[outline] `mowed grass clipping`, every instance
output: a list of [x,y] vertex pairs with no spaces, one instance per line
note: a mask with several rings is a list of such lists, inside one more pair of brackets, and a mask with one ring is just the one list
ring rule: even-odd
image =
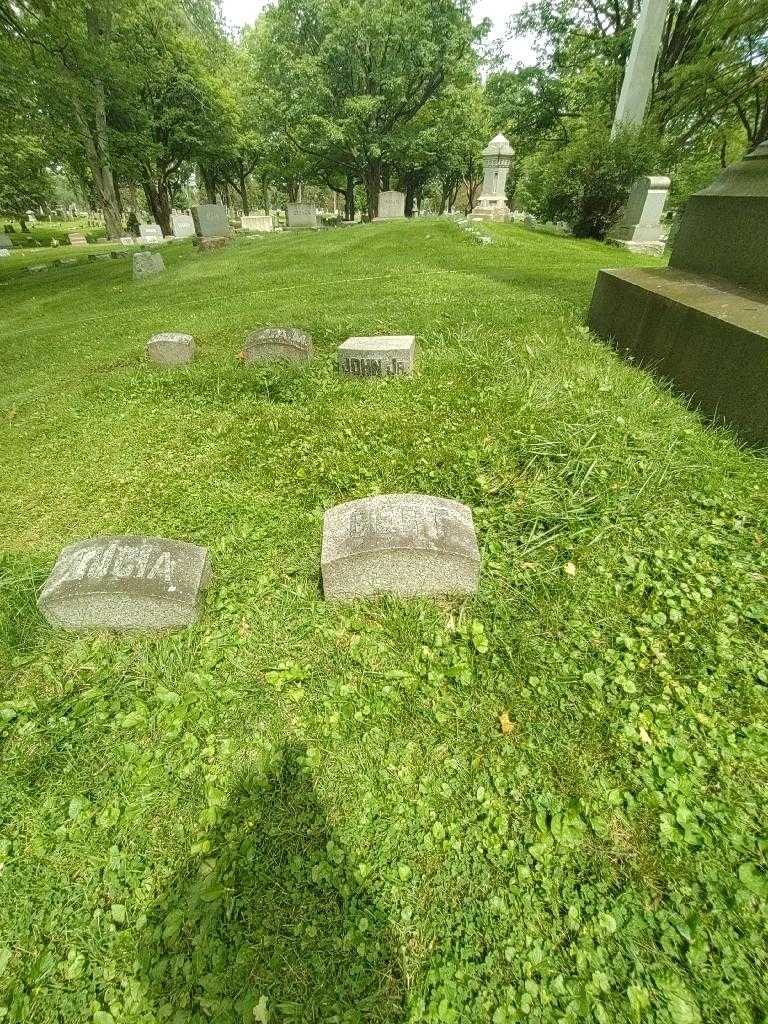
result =
[[[2,605],[0,612],[0,1021],[69,1024],[345,1022],[760,1024],[768,1019],[765,838],[768,524],[765,459],[706,426],[666,389],[588,335],[583,318],[599,266],[652,263],[590,243],[490,225],[495,244],[481,247],[450,222],[424,221],[237,241],[206,257],[184,244],[163,249],[167,272],[135,284],[128,259],[27,275],[21,256],[1,267]],[[318,574],[323,510],[340,501],[386,492],[424,492],[461,500],[473,508],[484,560],[479,594],[467,602],[378,599],[343,607],[323,602]],[[136,531],[207,545],[214,573],[199,626],[169,635],[73,634],[49,629],[35,609],[35,596],[61,548],[77,538]],[[419,365],[413,379],[346,381],[335,373],[334,350],[348,335],[416,333]],[[318,358],[310,365],[243,366],[236,358],[247,332],[269,325],[294,325],[313,333]],[[199,358],[190,368],[163,373],[147,365],[143,349],[150,334],[169,329],[194,334]]]

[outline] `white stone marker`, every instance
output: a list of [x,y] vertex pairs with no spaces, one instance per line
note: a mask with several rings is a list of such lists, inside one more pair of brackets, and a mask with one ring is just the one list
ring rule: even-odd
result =
[[250,216],[243,216],[241,219],[241,228],[243,231],[256,232],[272,232],[274,229],[274,223],[271,215],[254,215]]
[[610,231],[607,240],[613,244],[635,252],[655,254],[662,254],[664,247],[662,233],[661,218],[671,183],[670,178],[663,176],[646,176],[638,179],[631,190],[626,207],[620,220]]
[[125,236],[121,236],[119,240],[121,245],[125,246],[129,246],[137,244],[136,239],[131,235],[127,235]]
[[163,233],[161,227],[154,222],[149,224],[143,224],[139,225],[139,230],[141,241],[154,243],[163,241]]
[[194,338],[188,334],[173,332],[166,332],[157,334],[150,338],[146,346],[147,356],[150,362],[159,366],[168,367],[191,364],[195,356],[195,345]]
[[199,598],[209,579],[209,563],[207,550],[194,544],[140,535],[99,537],[77,542],[62,551],[38,598],[38,607],[50,624],[71,629],[158,629],[184,626],[196,622],[199,614]]
[[72,232],[68,234],[68,239],[71,246],[82,246],[89,245],[86,236],[81,232]]
[[377,220],[399,219],[405,217],[405,194],[401,192],[393,190],[380,192],[379,197],[379,203]]
[[164,271],[165,265],[162,257],[160,253],[152,252],[135,252],[133,255],[133,275],[134,279],[141,279]]
[[191,215],[181,214],[171,214],[171,220],[172,230],[174,237],[179,238],[190,237],[196,234],[194,219]]
[[514,151],[509,141],[503,134],[499,132],[482,152],[484,175],[482,191],[477,204],[470,214],[471,219],[505,220],[509,213],[506,201],[506,181],[513,161]]
[[271,327],[250,333],[246,338],[242,358],[245,363],[281,360],[296,362],[307,362],[313,358],[313,345],[311,336],[305,332],[293,327]]
[[314,205],[303,203],[287,203],[286,208],[287,223],[289,228],[311,228],[316,229],[318,225],[317,211]]
[[324,595],[329,600],[346,600],[386,593],[402,596],[435,595],[466,595],[476,593],[480,567],[480,556],[471,509],[459,502],[439,497],[414,494],[397,494],[370,497],[338,505],[325,512],[321,560]]
[[415,336],[385,336],[351,337],[338,347],[338,368],[342,375],[357,377],[411,375],[413,371],[415,348]]

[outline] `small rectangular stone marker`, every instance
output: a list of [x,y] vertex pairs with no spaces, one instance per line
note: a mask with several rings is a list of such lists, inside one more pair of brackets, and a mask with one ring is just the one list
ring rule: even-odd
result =
[[43,264],[37,265],[29,265],[27,268],[28,272],[32,273],[36,273],[48,270],[47,269],[47,266]]
[[209,560],[206,548],[184,542],[137,535],[99,537],[77,542],[62,551],[38,598],[38,607],[50,625],[73,629],[158,629],[186,626],[197,621],[199,614],[199,598],[209,579]]
[[286,208],[286,212],[287,224],[289,228],[311,228],[316,229],[318,225],[317,211],[314,205],[305,203],[287,203]]
[[0,249],[12,249],[12,241],[10,237],[7,233],[0,233]]
[[231,233],[226,208],[219,204],[202,204],[193,208],[193,217],[197,235],[203,238],[228,238]]
[[0,257],[7,257],[11,255],[11,253],[10,249],[6,248],[0,248]]
[[137,252],[133,254],[133,275],[134,279],[140,279],[157,274],[165,270],[165,265],[162,257],[160,253],[152,252]]
[[439,497],[413,494],[375,496],[338,505],[325,512],[321,560],[324,595],[329,600],[349,600],[385,593],[401,596],[474,594],[477,589],[480,565],[480,554],[471,510],[459,502]]
[[83,246],[88,244],[86,236],[81,232],[72,232],[68,234],[68,238],[70,245],[77,246]]
[[241,359],[246,363],[281,360],[297,362],[306,362],[313,358],[313,343],[310,335],[298,329],[289,327],[270,327],[249,334],[246,338]]
[[354,337],[348,339],[338,348],[338,360],[339,372],[350,377],[412,375],[415,350],[415,336],[388,336]]
[[125,236],[120,236],[120,243],[125,246],[135,245],[137,242],[135,238],[131,235]]
[[145,242],[163,242],[163,233],[161,227],[155,223],[151,223],[149,224],[143,224],[139,225],[139,232],[141,240]]
[[191,215],[179,214],[171,214],[171,224],[174,237],[179,238],[190,237],[196,234],[194,219]]
[[651,254],[661,254],[664,248],[661,219],[672,180],[665,176],[643,176],[634,183],[621,219],[608,233],[606,240],[612,244],[635,252]]
[[274,228],[273,220],[271,215],[255,215],[251,216],[243,216],[241,219],[241,227],[243,231],[256,232],[272,232]]
[[195,358],[195,344],[194,339],[191,335],[174,332],[166,332],[157,334],[150,338],[147,344],[147,355],[150,362],[158,366],[169,367],[190,364]]
[[391,190],[385,191],[379,193],[379,203],[377,220],[399,219],[405,217],[405,194],[398,191]]
[[79,261],[75,258],[60,258],[57,262],[59,266],[65,267],[66,266],[76,266]]

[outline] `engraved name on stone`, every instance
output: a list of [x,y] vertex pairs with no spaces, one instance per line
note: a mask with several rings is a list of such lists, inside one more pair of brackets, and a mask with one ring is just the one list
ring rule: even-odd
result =
[[415,348],[415,336],[371,336],[348,338],[338,349],[339,370],[343,375],[364,377],[377,376],[395,376],[410,375],[413,371]]
[[480,557],[471,510],[461,503],[439,497],[407,494],[377,496],[343,504],[328,510],[325,514],[321,562],[324,592],[328,600],[344,600],[384,593],[406,596],[475,593],[478,581]]
[[308,362],[313,356],[313,343],[310,335],[296,328],[286,327],[272,327],[253,332],[246,337],[243,352],[243,359],[247,363],[276,360],[285,360],[297,362]]
[[158,629],[191,624],[197,620],[199,612],[199,597],[210,575],[207,549],[186,542],[140,536],[122,536],[89,539],[75,543],[62,551],[38,598],[38,606],[50,624],[75,629],[100,628],[111,629]]

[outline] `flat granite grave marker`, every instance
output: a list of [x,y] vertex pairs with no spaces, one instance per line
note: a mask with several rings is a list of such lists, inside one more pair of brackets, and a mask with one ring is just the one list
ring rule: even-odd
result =
[[388,336],[354,337],[348,339],[338,348],[338,360],[339,372],[345,375],[358,377],[412,375],[415,350],[415,336],[410,336]]
[[633,186],[621,218],[608,233],[606,241],[614,245],[634,252],[661,255],[664,248],[661,219],[671,183],[670,178],[665,176],[645,176],[638,179]]
[[151,252],[137,252],[133,254],[133,275],[134,279],[140,279],[157,274],[165,270],[165,265],[162,257],[159,253]]
[[401,596],[437,595],[466,595],[476,593],[480,567],[480,554],[471,510],[461,503],[445,498],[414,494],[376,495],[339,505],[325,511],[321,560],[324,595],[329,600],[348,600],[385,593]]
[[141,240],[145,242],[163,242],[163,233],[161,227],[155,223],[151,223],[149,224],[143,224],[139,225],[139,232]]
[[272,232],[274,229],[274,223],[271,215],[254,215],[250,216],[243,216],[241,219],[241,227],[243,231],[256,232]]
[[194,339],[191,335],[175,332],[164,332],[152,336],[147,343],[147,356],[150,362],[158,366],[169,367],[187,365],[193,362],[195,355],[195,344]]
[[295,362],[307,362],[313,358],[313,345],[311,336],[305,332],[292,327],[269,327],[249,334],[245,341],[242,358],[245,363],[251,363],[264,361],[285,360]]
[[192,212],[197,235],[203,238],[228,238],[231,232],[226,209],[222,204],[202,204],[193,208]]
[[287,224],[289,228],[311,228],[316,229],[318,225],[317,211],[314,205],[303,203],[288,203],[286,206],[286,214]]
[[194,219],[191,215],[179,214],[171,214],[171,224],[174,237],[179,238],[191,237],[196,234]]
[[199,614],[199,598],[209,579],[209,560],[206,548],[184,542],[138,535],[99,537],[76,542],[62,551],[38,598],[38,607],[50,625],[73,629],[145,629],[152,630],[189,625],[197,621]]
[[12,241],[10,237],[7,233],[0,233],[0,248],[5,249],[12,249]]
[[70,245],[75,246],[83,246],[88,244],[86,236],[81,232],[72,232],[67,235]]

